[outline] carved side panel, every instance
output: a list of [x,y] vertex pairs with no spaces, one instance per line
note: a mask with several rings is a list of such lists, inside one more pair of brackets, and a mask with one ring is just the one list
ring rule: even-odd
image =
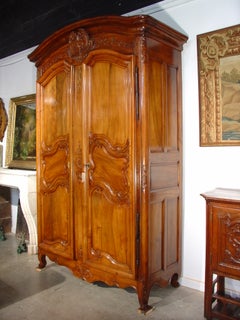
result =
[[225,260],[226,262],[231,263],[235,263],[239,265],[240,265],[240,219],[231,219],[231,216],[228,214],[222,218],[222,222],[224,226],[225,224],[226,230],[226,238],[227,242],[226,243],[226,247],[224,248]]
[[91,191],[96,191],[104,195],[106,199],[113,203],[122,204],[129,204],[129,184],[127,176],[127,172],[129,164],[129,144],[128,140],[124,145],[113,145],[109,139],[105,136],[100,134],[92,134],[89,141],[90,147],[90,160],[89,179]]
[[41,171],[42,169],[41,188],[42,193],[51,193],[55,191],[59,186],[63,186],[67,188],[69,187],[69,170],[68,166],[69,160],[69,140],[68,136],[62,136],[57,139],[53,145],[47,146],[43,143],[42,146]]
[[239,268],[240,264],[240,218],[237,210],[231,209],[224,210],[220,208],[213,207],[213,219],[212,223],[213,227],[213,266],[219,270],[230,269],[228,270]]

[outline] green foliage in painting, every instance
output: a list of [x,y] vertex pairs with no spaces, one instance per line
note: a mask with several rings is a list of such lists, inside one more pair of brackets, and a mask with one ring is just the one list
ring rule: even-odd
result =
[[16,109],[16,113],[15,132],[14,138],[13,159],[16,160],[30,160],[36,156],[36,110],[27,106],[18,105]]
[[234,68],[229,72],[224,71],[221,77],[222,80],[225,81],[235,83],[240,83],[240,71],[236,68]]

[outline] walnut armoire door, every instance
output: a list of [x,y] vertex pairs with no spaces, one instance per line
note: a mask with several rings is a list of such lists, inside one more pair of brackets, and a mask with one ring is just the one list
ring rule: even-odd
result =
[[99,273],[103,279],[103,271],[107,273],[106,279],[116,273],[123,274],[129,278],[135,278],[136,250],[135,240],[136,236],[136,197],[135,136],[135,112],[134,89],[134,57],[130,55],[123,55],[113,51],[101,50],[91,52],[83,63],[83,80],[85,89],[84,102],[84,114],[86,126],[86,132],[84,145],[86,149],[86,192],[87,212],[85,216],[87,242],[84,252],[84,261],[90,269],[94,267],[94,273],[97,278]]
[[37,142],[38,146],[37,159],[38,191],[38,213],[39,253],[40,258],[42,250],[54,254],[70,259],[73,259],[73,226],[71,185],[70,164],[71,160],[70,141],[71,134],[70,130],[71,112],[71,108],[69,96],[69,92],[71,77],[71,67],[65,62],[60,62],[53,68],[51,72],[46,73],[38,80],[38,95],[37,122],[42,124],[37,126]]

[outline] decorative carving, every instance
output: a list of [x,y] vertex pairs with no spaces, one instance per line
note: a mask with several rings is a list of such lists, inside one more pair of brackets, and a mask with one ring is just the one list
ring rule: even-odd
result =
[[232,220],[229,214],[228,213],[225,217],[224,215],[223,221],[226,227],[226,237],[228,245],[230,245],[230,249],[225,248],[225,259],[235,263],[240,264],[240,221],[235,219]]
[[68,51],[69,57],[75,60],[80,63],[81,62],[86,58],[90,51],[92,47],[92,43],[89,38],[89,36],[85,30],[81,28],[79,29],[71,32],[69,36],[69,49]]
[[62,50],[63,51],[57,51],[57,53],[54,52],[54,54],[51,59],[50,59],[45,62],[40,66],[39,67],[37,71],[37,77],[38,79],[48,70],[54,65],[56,66],[58,63],[58,66],[63,65],[67,73],[70,69],[70,66],[67,61],[68,56],[67,56],[66,52]]
[[80,28],[80,29],[73,31],[69,34],[68,44],[68,48],[64,50],[58,50],[57,53],[54,53],[51,58],[46,61],[38,67],[37,75],[38,79],[48,70],[54,65],[63,61],[68,67],[68,63],[74,63],[81,64],[88,55],[90,51],[102,48],[105,49],[111,49],[115,48],[118,50],[122,48],[129,49],[129,52],[131,52],[133,48],[133,44],[131,40],[128,41],[120,40],[114,36],[110,37],[98,35],[95,39],[91,39],[85,29]]
[[8,119],[7,114],[5,109],[4,104],[1,98],[0,99],[0,141],[2,141],[3,140],[5,131],[8,123]]
[[90,282],[92,281],[93,277],[93,275],[88,268],[83,265],[79,264],[77,264],[76,268],[76,272],[79,277]]
[[144,192],[146,190],[147,186],[147,175],[148,171],[146,165],[142,165],[141,181],[142,192]]
[[131,40],[128,42],[124,40],[120,40],[118,36],[117,38],[113,36],[110,37],[98,35],[97,38],[94,39],[92,43],[93,45],[93,49],[106,48],[107,48],[111,49],[116,48],[119,50],[119,48],[123,48],[127,49],[132,50],[133,45]]
[[77,257],[80,261],[83,257],[83,250],[82,246],[80,247],[79,248],[77,252]]
[[82,183],[83,182],[82,179],[83,166],[82,163],[82,150],[80,146],[80,143],[77,150],[77,152],[75,154],[75,160],[76,170],[76,174],[78,182]]
[[115,260],[110,254],[100,250],[96,250],[92,248],[91,249],[91,255],[98,259],[104,258],[108,260],[111,264],[115,265],[119,265],[117,266],[120,267],[126,268],[126,264],[122,264]]
[[69,139],[68,135],[66,136],[61,136],[57,139],[53,145],[46,146],[44,142],[42,144],[42,148],[41,153],[42,157],[41,164],[42,168],[41,191],[50,193],[55,191],[59,186],[65,186],[67,189],[69,186],[69,170],[68,166],[69,160]]
[[127,174],[129,163],[129,140],[123,145],[117,144],[113,145],[105,135],[97,134],[91,134],[89,141],[90,163],[89,173],[90,185],[91,190],[93,190],[103,194],[108,200],[112,202],[116,202],[120,204],[129,204],[129,184]]
[[240,140],[233,139],[229,140],[223,139],[222,135],[223,131],[222,126],[222,107],[221,88],[222,84],[220,72],[220,61],[222,58],[240,55],[240,25],[204,34],[198,36],[198,54],[199,72],[200,108],[201,120],[200,124],[201,130],[201,146],[214,145],[240,145]]
[[145,36],[143,35],[141,36],[136,38],[135,44],[135,48],[134,51],[136,56],[138,56],[141,63],[145,63],[147,55],[146,42]]

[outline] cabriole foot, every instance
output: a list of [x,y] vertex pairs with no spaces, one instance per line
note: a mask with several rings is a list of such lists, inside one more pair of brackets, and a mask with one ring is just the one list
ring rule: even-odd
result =
[[147,314],[153,311],[154,309],[154,307],[147,305],[143,307],[140,307],[138,310],[138,312],[146,315]]
[[39,264],[37,268],[36,269],[37,271],[41,271],[44,267],[45,269],[46,263],[47,265],[46,256],[44,255],[40,255],[39,253]]
[[177,273],[173,274],[173,275],[171,279],[171,286],[175,288],[179,287],[180,285],[178,281],[178,277],[179,278]]

